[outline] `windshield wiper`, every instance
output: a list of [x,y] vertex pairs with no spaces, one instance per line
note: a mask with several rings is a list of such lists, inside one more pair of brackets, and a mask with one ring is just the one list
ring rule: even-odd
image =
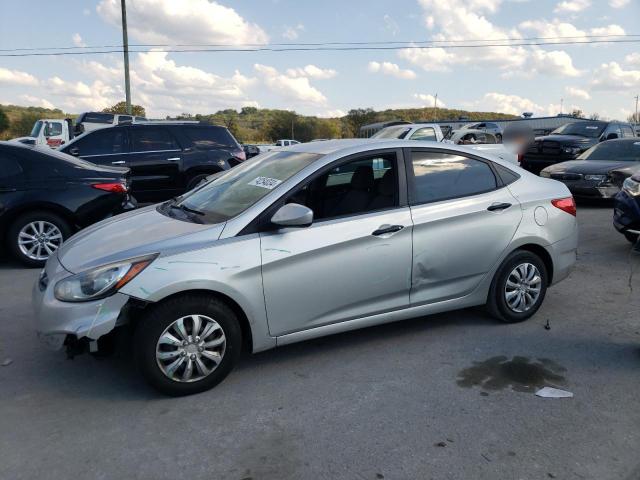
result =
[[169,207],[173,209],[178,209],[186,212],[202,216],[206,215],[205,214],[205,213],[198,210],[193,209],[184,205],[181,205],[173,204]]

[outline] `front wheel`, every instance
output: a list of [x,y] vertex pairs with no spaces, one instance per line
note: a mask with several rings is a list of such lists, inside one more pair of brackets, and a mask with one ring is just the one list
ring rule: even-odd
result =
[[548,283],[548,273],[543,261],[538,256],[531,252],[522,250],[518,250],[510,254],[504,261],[495,274],[490,290],[486,307],[490,314],[496,318],[506,323],[514,323],[524,321],[534,315],[540,307],[544,299]]
[[631,243],[634,244],[638,241],[639,237],[639,235],[626,232],[627,233],[624,233],[625,238]]
[[189,395],[213,388],[227,376],[238,360],[241,347],[241,332],[236,315],[227,305],[213,297],[200,294],[189,294],[170,299],[158,305],[151,310],[137,327],[134,338],[134,345],[137,362],[144,377],[152,386],[162,393],[173,396]]

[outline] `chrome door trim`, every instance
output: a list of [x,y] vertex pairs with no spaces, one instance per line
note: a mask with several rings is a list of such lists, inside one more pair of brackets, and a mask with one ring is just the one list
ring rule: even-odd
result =
[[139,154],[154,153],[177,152],[181,152],[181,149],[173,149],[171,150],[164,150],[142,151],[129,152],[115,153],[104,154],[84,155],[80,155],[81,158],[87,158],[107,156],[124,155]]

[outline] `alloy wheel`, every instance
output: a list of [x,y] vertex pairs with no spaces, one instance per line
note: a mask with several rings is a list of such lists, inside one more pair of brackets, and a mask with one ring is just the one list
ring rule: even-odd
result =
[[213,319],[204,315],[194,314],[179,318],[169,325],[160,336],[156,345],[156,360],[159,367],[165,376],[174,381],[181,382],[195,382],[203,379],[211,374],[220,364],[225,354],[226,342],[225,334],[221,326]]
[[522,313],[528,311],[535,305],[540,296],[542,285],[542,277],[537,267],[530,263],[523,263],[515,267],[508,276],[504,290],[505,299],[508,306],[513,312]]
[[47,221],[34,221],[27,224],[19,231],[18,238],[18,246],[21,253],[31,260],[40,261],[46,260],[53,252],[59,248],[63,241],[62,231],[54,224]]

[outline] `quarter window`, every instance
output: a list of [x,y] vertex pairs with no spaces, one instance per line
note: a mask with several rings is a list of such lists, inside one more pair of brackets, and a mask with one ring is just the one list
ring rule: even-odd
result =
[[175,140],[166,130],[158,128],[136,128],[131,129],[132,145],[132,152],[158,151],[167,150],[177,150],[179,147]]
[[493,190],[497,188],[496,178],[490,166],[484,162],[458,155],[436,152],[427,152],[413,151],[412,156],[412,164],[414,176],[414,187],[412,204],[435,202],[447,199],[469,196]]
[[113,123],[114,118],[113,114],[95,112],[85,113],[82,118],[82,122],[91,123],[98,123],[109,124]]

